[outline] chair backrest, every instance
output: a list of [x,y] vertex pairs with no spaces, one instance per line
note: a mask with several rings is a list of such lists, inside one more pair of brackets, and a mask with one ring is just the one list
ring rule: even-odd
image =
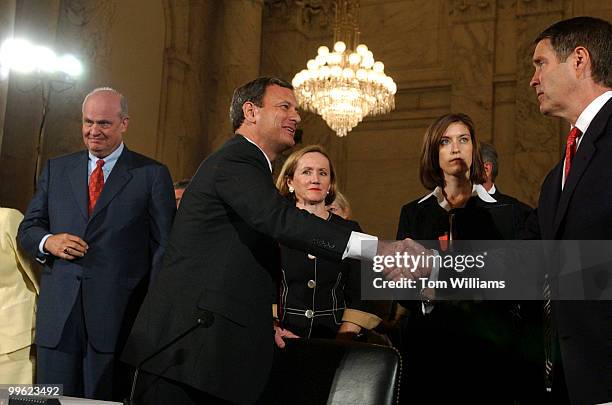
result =
[[318,404],[339,405],[375,405],[394,404],[398,402],[401,365],[399,353],[394,348],[370,344],[322,339],[288,339],[286,349],[277,350],[269,384],[259,404],[271,404],[314,405]]

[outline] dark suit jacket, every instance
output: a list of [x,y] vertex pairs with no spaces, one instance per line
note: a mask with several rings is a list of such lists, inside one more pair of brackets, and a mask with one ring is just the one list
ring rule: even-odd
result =
[[528,219],[533,212],[533,208],[526,204],[511,196],[504,194],[500,192],[498,187],[496,185],[496,192],[492,196],[498,203],[503,204],[508,204],[513,206],[514,225],[517,232],[516,238],[520,240],[519,236],[523,236],[525,232],[525,227]]
[[88,152],[84,151],[49,160],[41,175],[38,187],[19,228],[18,238],[23,247],[32,257],[39,257],[39,243],[45,234],[70,233],[83,239],[90,247],[84,258],[69,261],[47,255],[41,278],[41,289],[37,315],[36,344],[53,348],[59,344],[65,323],[81,287],[85,319],[89,340],[96,349],[103,352],[115,352],[120,334],[127,334],[141,300],[135,292],[145,288],[150,278],[159,268],[175,210],[171,178],[167,168],[159,163],[125,148],[108,178],[91,217],[87,213],[88,199]]
[[[576,154],[565,187],[561,190],[563,160],[548,174],[542,186],[537,213],[540,237],[547,240],[561,239],[568,240],[610,240],[612,232],[612,101],[610,99],[595,117],[584,135]],[[557,328],[562,359],[571,403],[586,404],[612,401],[612,301],[558,301],[553,304],[553,314]],[[609,278],[602,280],[588,279],[598,274],[582,272],[584,285],[599,285],[609,289],[612,282]],[[557,280],[556,287],[563,289],[562,280]]]
[[278,240],[289,246],[306,250],[315,255],[339,258],[346,247],[351,231],[343,227],[335,226],[295,207],[279,194],[274,186],[268,164],[262,152],[239,134],[231,139],[203,162],[186,190],[172,230],[162,271],[146,297],[123,354],[123,360],[135,365],[202,319],[211,326],[198,328],[148,362],[143,368],[149,372],[184,383],[232,402],[253,403],[264,388],[271,367],[273,351],[273,323],[271,307],[280,264]]

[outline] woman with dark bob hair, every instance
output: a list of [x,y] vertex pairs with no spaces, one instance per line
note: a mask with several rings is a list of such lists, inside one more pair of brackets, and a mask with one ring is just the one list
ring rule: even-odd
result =
[[[368,304],[360,300],[360,265],[358,261],[349,259],[337,261],[321,258],[281,245],[282,273],[279,304],[272,309],[284,328],[301,337],[308,338],[353,338],[364,329],[371,329],[380,322],[380,318],[368,312]],[[362,231],[357,222],[346,220],[327,211],[325,206],[334,201],[336,190],[336,178],[334,168],[328,155],[320,145],[311,145],[292,153],[285,162],[278,177],[276,185],[280,193],[301,208],[329,222],[357,231]]]
[[[436,293],[428,289],[422,292],[423,301],[400,301],[410,314],[401,323],[401,349],[406,365],[406,382],[419,380],[418,396],[429,403],[482,403],[511,404],[524,398],[522,379],[526,370],[518,365],[518,337],[516,304],[512,302],[429,301]],[[499,230],[493,217],[509,213],[481,185],[484,180],[484,167],[473,122],[465,113],[442,115],[431,124],[424,135],[421,152],[419,173],[421,182],[431,193],[402,206],[396,239],[412,238],[418,240],[428,247],[441,251],[447,249],[451,239],[485,240],[511,238],[506,230]],[[430,350],[413,350],[424,343]],[[412,401],[420,402],[411,396]]]

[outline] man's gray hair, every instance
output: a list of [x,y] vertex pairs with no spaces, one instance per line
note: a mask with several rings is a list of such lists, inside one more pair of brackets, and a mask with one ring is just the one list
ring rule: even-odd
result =
[[82,106],[84,109],[85,104],[90,96],[98,92],[105,91],[114,93],[120,97],[120,114],[121,118],[129,117],[127,100],[121,93],[114,89],[106,86],[107,87],[99,87],[94,89],[87,94],[84,99]]
[[480,150],[483,162],[484,163],[488,162],[492,164],[492,181],[494,182],[498,174],[498,155],[493,145],[485,142],[480,142]]

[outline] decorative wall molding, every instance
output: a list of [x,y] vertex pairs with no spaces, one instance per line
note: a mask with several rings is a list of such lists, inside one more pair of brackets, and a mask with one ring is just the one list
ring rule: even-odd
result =
[[564,9],[564,0],[518,0],[517,5],[516,16],[523,16],[555,12],[562,12]]
[[264,18],[268,23],[264,25],[264,29],[275,31],[279,30],[296,29],[305,33],[327,31],[333,22],[334,14],[334,0],[264,0]]
[[449,15],[454,22],[461,22],[491,19],[495,17],[496,5],[496,0],[450,0],[449,9]]
[[111,38],[109,38],[109,27],[113,25],[117,8],[117,4],[113,1],[68,0],[60,2],[60,19],[63,23],[58,26],[57,38],[62,38],[62,36],[72,36],[76,33],[80,33],[81,43],[81,51],[82,57],[86,60],[93,61],[97,66],[109,67],[109,56],[111,53]]

